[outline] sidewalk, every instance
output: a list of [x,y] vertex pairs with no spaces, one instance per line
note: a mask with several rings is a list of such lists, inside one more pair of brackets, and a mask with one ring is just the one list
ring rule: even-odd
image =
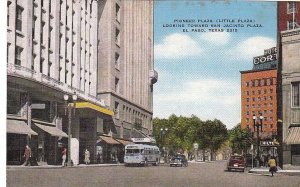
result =
[[103,167],[120,166],[124,166],[123,162],[118,164],[87,164],[89,165],[81,164],[68,167],[64,167],[60,165],[48,165],[30,166],[16,165],[12,165],[6,166],[7,171],[8,170],[31,169],[51,169],[68,168],[77,168],[94,167]]
[[[284,169],[282,169],[279,167],[276,168],[278,169],[277,173],[291,175],[295,175],[300,176],[300,170],[297,166],[295,167],[291,167],[289,168],[284,166]],[[265,175],[270,174],[268,166],[267,168],[265,167],[255,167],[257,168],[253,168],[249,170],[249,173],[261,174]]]

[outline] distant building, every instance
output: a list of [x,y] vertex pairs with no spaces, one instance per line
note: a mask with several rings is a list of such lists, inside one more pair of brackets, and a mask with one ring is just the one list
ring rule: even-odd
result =
[[278,92],[282,95],[278,111],[280,115],[282,126],[282,147],[283,151],[282,155],[283,159],[283,164],[287,164],[300,165],[300,110],[299,112],[300,104],[299,96],[300,90],[300,55],[299,51],[300,47],[300,2],[278,2],[278,36],[279,58],[279,69],[281,86]]
[[241,71],[241,129],[250,128],[253,132],[253,115],[257,116],[256,123],[260,124],[259,115],[263,116],[262,124],[263,132],[260,133],[260,137],[263,139],[272,139],[277,133],[277,129],[276,122],[277,118],[276,111],[276,83],[277,69],[268,69],[264,70],[255,70]]

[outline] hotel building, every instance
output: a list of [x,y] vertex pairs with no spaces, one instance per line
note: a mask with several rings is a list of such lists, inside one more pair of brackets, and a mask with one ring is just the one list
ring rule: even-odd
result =
[[[71,137],[77,141],[79,146],[71,152],[76,154],[77,159],[73,160],[74,164],[82,162],[83,149],[88,148],[91,154],[91,162],[98,162],[101,154],[101,162],[110,162],[113,154],[122,159],[122,146],[128,143],[129,139],[140,134],[151,135],[152,131],[152,97],[153,85],[157,80],[157,75],[153,67],[153,1],[111,1],[83,0],[79,1],[71,0],[7,0],[7,6],[7,150],[7,164],[21,164],[26,143],[30,145],[35,159],[39,162],[46,162],[50,164],[61,164],[61,148],[66,146],[68,141],[68,117],[66,113],[66,107],[68,103],[75,103],[71,118]],[[63,95],[75,95],[79,98],[75,101],[70,100],[65,101]]]

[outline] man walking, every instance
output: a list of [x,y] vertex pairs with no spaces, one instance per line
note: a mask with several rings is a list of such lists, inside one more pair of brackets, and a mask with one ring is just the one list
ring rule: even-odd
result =
[[29,164],[30,165],[29,157],[30,159],[32,155],[31,148],[27,145],[26,145],[24,153],[24,156],[22,157],[25,157],[25,161],[23,165],[26,166]]

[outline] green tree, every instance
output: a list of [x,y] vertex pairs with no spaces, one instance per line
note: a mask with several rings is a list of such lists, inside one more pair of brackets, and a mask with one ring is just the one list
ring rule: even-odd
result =
[[229,137],[230,145],[234,153],[245,153],[250,147],[253,142],[251,132],[249,129],[241,129],[241,125],[239,122],[234,128],[229,131]]

